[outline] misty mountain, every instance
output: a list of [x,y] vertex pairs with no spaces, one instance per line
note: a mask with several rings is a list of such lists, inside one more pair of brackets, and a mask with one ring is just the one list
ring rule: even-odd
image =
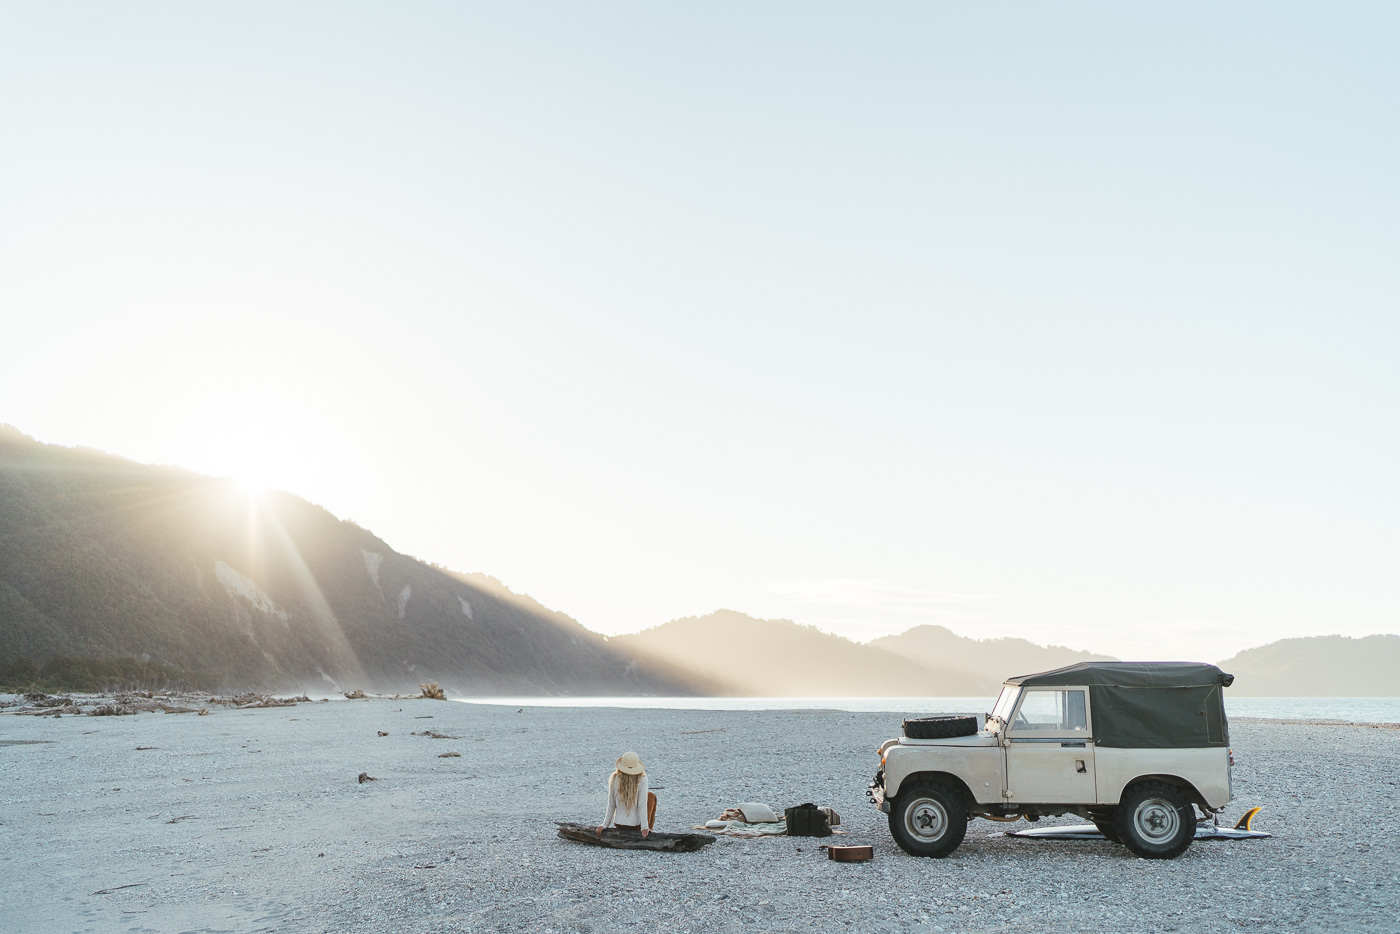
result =
[[56,656],[125,660],[181,673],[205,687],[412,690],[423,680],[470,694],[687,694],[708,686],[661,664],[629,654],[561,613],[553,612],[484,575],[457,574],[398,553],[372,533],[294,495],[268,492],[252,499],[234,484],[178,469],[141,465],[100,452],[42,444],[0,425],[0,668],[23,657],[40,664]]
[[979,640],[959,636],[944,627],[933,625],[919,625],[901,634],[874,639],[868,644],[900,656],[925,667],[951,670],[999,685],[1008,677],[1045,671],[1085,661],[1114,660],[1110,657],[1058,646],[1042,646],[1023,639],[1009,637]]
[[1367,696],[1400,697],[1400,635],[1374,635],[1358,638],[1330,635],[1324,636],[1286,639],[1243,651],[1219,663],[1222,669],[1237,676],[1230,693],[1241,696],[1280,696],[1349,697]]
[[761,620],[730,610],[720,610],[706,616],[678,619],[636,634],[613,637],[608,643],[680,666],[688,665],[721,683],[724,693],[747,696],[995,696],[1002,679],[991,680],[944,665],[925,666],[880,648],[865,645],[786,620]]

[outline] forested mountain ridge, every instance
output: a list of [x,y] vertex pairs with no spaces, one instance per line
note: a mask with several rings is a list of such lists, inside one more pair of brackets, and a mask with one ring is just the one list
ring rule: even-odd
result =
[[101,452],[42,444],[7,426],[0,426],[0,666],[23,656],[40,663],[54,656],[145,659],[193,675],[206,687],[413,690],[420,681],[433,681],[467,694],[685,694],[709,686],[665,665],[624,652],[570,618],[514,593],[485,575],[455,574],[396,552],[372,533],[292,494],[268,492],[252,499],[234,484],[179,469],[141,465]]
[[1222,669],[1237,676],[1230,690],[1236,696],[1400,697],[1400,634],[1378,634],[1357,638],[1334,635],[1284,639],[1240,652],[1219,664]]
[[[785,620],[760,620],[730,611],[676,621],[633,635],[605,638],[482,574],[456,574],[398,553],[374,534],[294,495],[270,492],[253,499],[233,484],[180,469],[142,465],[96,451],[43,444],[0,425],[0,679],[21,658],[40,664],[63,656],[150,666],[157,677],[176,676],[208,689],[415,690],[420,681],[436,681],[461,694],[747,694],[777,696],[991,696],[1004,678],[1105,656],[1013,639],[968,640],[938,626],[923,626],[864,645]],[[1400,696],[1400,635],[1380,635],[1357,639],[1334,636],[1288,639],[1245,651],[1220,664],[1238,677],[1231,691],[1238,696]]]

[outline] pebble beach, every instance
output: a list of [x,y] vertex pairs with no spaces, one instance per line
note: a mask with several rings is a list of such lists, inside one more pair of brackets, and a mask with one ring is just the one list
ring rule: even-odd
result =
[[[730,711],[528,707],[374,697],[248,709],[210,705],[206,713],[23,716],[18,704],[0,711],[0,914],[6,932],[362,932],[366,934],[445,934],[449,932],[778,931],[937,932],[1400,931],[1400,732],[1393,725],[1232,719],[1235,798],[1221,822],[1262,806],[1253,828],[1274,834],[1267,840],[1196,842],[1176,861],[1145,861],[1112,843],[1031,841],[1004,836],[1010,825],[973,820],[964,845],[948,860],[923,860],[903,855],[865,795],[879,742],[899,734],[901,714],[827,711]],[[844,833],[830,839],[725,837],[695,853],[618,852],[559,839],[555,821],[601,822],[612,760],[627,748],[640,752],[660,802],[656,830],[686,832],[739,802],[761,801],[777,809],[808,801],[837,809]],[[818,847],[824,842],[872,845],[876,856],[867,863],[832,863]]]

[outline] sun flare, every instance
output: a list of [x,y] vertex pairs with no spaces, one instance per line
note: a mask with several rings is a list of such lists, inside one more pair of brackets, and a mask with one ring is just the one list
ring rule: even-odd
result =
[[251,500],[258,498],[270,488],[263,477],[251,474],[237,474],[232,477],[233,481],[244,493]]

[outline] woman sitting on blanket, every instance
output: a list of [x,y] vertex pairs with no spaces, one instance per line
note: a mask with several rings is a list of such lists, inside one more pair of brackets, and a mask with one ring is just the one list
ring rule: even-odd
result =
[[[657,802],[656,795],[649,792],[646,773],[637,752],[627,751],[615,761],[615,769],[608,781],[609,795],[605,822],[596,829],[600,835],[616,816],[616,826],[618,830],[639,831],[646,838],[654,825]],[[643,827],[643,809],[646,819]]]

